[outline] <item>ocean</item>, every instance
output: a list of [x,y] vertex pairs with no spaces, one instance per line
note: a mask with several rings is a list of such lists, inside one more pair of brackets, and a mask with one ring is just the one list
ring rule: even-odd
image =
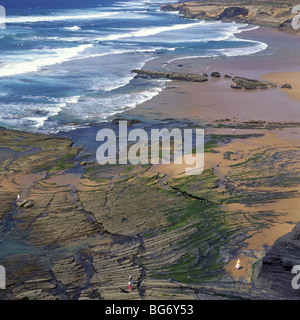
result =
[[0,0],[0,4],[6,8],[6,29],[0,29],[0,126],[28,131],[50,133],[65,132],[79,128],[89,127],[94,123],[103,122],[115,114],[149,100],[163,90],[167,80],[135,78],[131,71],[143,67],[147,61],[163,57],[166,63],[180,58],[213,57],[217,59],[254,54],[264,51],[268,46],[264,43],[243,38],[242,31],[256,28],[242,24],[185,19],[176,12],[160,12],[160,5],[171,1],[134,1],[124,0],[120,1],[104,0],[54,0],[50,1],[24,0]]

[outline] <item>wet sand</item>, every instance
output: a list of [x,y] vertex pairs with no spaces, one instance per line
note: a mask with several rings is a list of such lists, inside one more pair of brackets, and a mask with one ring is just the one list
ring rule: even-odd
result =
[[[266,246],[272,246],[275,240],[292,230],[295,225],[300,219],[300,204],[299,197],[288,199],[281,199],[275,202],[257,204],[250,206],[246,206],[242,204],[236,203],[225,205],[224,209],[233,212],[239,211],[245,213],[250,213],[264,211],[268,211],[273,212],[274,220],[269,227],[249,234],[249,238],[245,241],[245,245],[235,258],[227,263],[225,268],[234,278],[238,279],[243,278],[250,281],[252,273],[252,265],[257,259],[253,258],[253,251],[258,258],[263,256]],[[229,144],[214,149],[220,153],[206,153],[205,160],[206,167],[217,168],[218,170],[220,179],[225,179],[230,170],[230,166],[235,164],[235,159],[224,161],[223,154],[229,150],[236,154],[241,154],[245,157],[252,155],[259,150],[274,149],[287,151],[300,144],[300,130],[298,129],[286,130],[287,136],[282,136],[280,131],[269,130],[265,132],[264,136],[245,140],[234,140]],[[284,188],[270,187],[268,191],[293,191],[300,192],[300,185],[296,187]],[[290,166],[290,171],[296,171],[299,166],[299,160],[295,159],[295,163]],[[241,261],[242,269],[238,270],[235,269],[235,261],[239,258]],[[254,187],[253,193],[268,189],[265,187]]]
[[280,72],[278,73],[269,73],[262,76],[262,79],[269,81],[271,81],[277,83],[280,87],[285,84],[291,84],[292,88],[293,89],[280,89],[288,95],[294,100],[298,102],[299,102],[300,98],[300,72]]

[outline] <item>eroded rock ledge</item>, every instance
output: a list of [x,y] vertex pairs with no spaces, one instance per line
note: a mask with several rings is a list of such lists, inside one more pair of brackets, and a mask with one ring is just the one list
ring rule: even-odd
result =
[[242,77],[235,77],[234,76],[233,81],[236,85],[235,89],[236,88],[244,88],[248,90],[255,89],[261,89],[276,88],[277,86],[277,84],[272,82],[266,81],[261,81],[253,79],[249,79]]
[[253,2],[245,0],[247,1],[235,1],[230,3],[223,1],[195,1],[164,5],[160,7],[164,11],[179,11],[185,18],[194,19],[215,20],[232,21],[251,24],[268,27],[279,28],[286,31],[290,31],[296,33],[300,32],[292,29],[291,22],[295,14],[292,14],[292,10],[293,6],[300,3],[293,0],[289,1],[257,1]]

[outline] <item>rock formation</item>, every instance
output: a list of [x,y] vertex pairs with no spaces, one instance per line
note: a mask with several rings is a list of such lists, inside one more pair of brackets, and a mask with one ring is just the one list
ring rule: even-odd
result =
[[[293,288],[292,281],[296,274],[292,272],[293,267],[298,265],[300,268],[300,222],[298,222],[294,229],[289,233],[276,240],[274,244],[267,252],[263,259],[256,279],[257,285],[270,292],[283,296],[287,299],[300,299],[300,289]],[[297,283],[300,283],[299,279]]]
[[136,69],[131,71],[139,76],[141,75],[153,78],[164,78],[173,80],[177,80],[195,82],[203,82],[207,81],[207,77],[196,74],[185,73],[169,72],[152,71],[146,70],[138,70]]
[[234,1],[229,4],[228,1],[190,1],[171,4],[161,6],[161,9],[167,11],[179,11],[185,17],[191,19],[217,20],[230,21],[253,24],[255,25],[262,26],[279,28],[290,32],[299,33],[299,31],[292,29],[291,23],[292,19],[295,15],[292,11],[293,6],[299,4],[296,0],[292,0],[288,2],[283,1],[269,2],[265,0],[257,2],[253,2],[247,0],[243,1]]
[[248,90],[255,89],[260,89],[275,88],[278,86],[275,83],[267,81],[261,81],[252,79],[248,79],[243,77],[235,77],[231,80],[237,85],[233,88],[235,88],[239,89],[240,87],[244,88]]
[[281,86],[281,88],[286,89],[292,89],[292,85],[290,84],[285,84]]
[[211,77],[215,77],[219,78],[220,77],[220,73],[218,72],[212,72],[211,75]]

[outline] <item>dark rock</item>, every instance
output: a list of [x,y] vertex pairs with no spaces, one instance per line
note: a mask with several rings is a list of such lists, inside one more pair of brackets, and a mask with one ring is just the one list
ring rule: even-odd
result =
[[292,19],[290,18],[284,21],[285,22],[280,23],[278,27],[281,28],[289,28],[291,27]]
[[274,244],[267,252],[265,256],[262,260],[262,263],[258,272],[256,281],[258,285],[268,289],[271,293],[277,294],[286,298],[291,298],[300,299],[300,290],[295,290],[292,286],[292,280],[297,275],[292,273],[293,266],[300,265],[300,222],[298,222],[294,229],[289,233],[276,240]]
[[223,12],[219,15],[218,19],[222,19],[233,18],[239,16],[247,16],[249,12],[246,8],[238,7],[227,7],[229,8],[225,8]]
[[224,77],[227,78],[232,78],[229,74],[225,74]]
[[213,77],[218,77],[219,78],[220,77],[220,73],[218,72],[212,72],[211,75]]
[[152,78],[165,78],[173,80],[187,81],[194,82],[203,82],[207,81],[207,78],[197,74],[184,73],[172,72],[148,71],[150,70],[138,70],[136,69],[131,71],[139,76],[142,75],[146,75]]
[[281,88],[290,89],[292,89],[292,85],[290,84],[285,84],[281,86]]
[[24,200],[16,205],[20,206],[18,207],[29,208],[34,206],[34,200]]
[[114,124],[119,124],[120,121],[127,121],[127,125],[130,126],[134,125],[132,124],[137,124],[142,122],[141,120],[137,119],[132,119],[120,118],[116,118],[112,120],[111,123]]
[[234,77],[233,80],[233,82],[235,82],[237,86],[240,86],[248,90],[255,89],[262,89],[273,88],[277,87],[277,84],[267,81],[262,81],[244,78],[245,77]]
[[242,89],[242,86],[240,85],[231,85],[231,88],[236,89]]

